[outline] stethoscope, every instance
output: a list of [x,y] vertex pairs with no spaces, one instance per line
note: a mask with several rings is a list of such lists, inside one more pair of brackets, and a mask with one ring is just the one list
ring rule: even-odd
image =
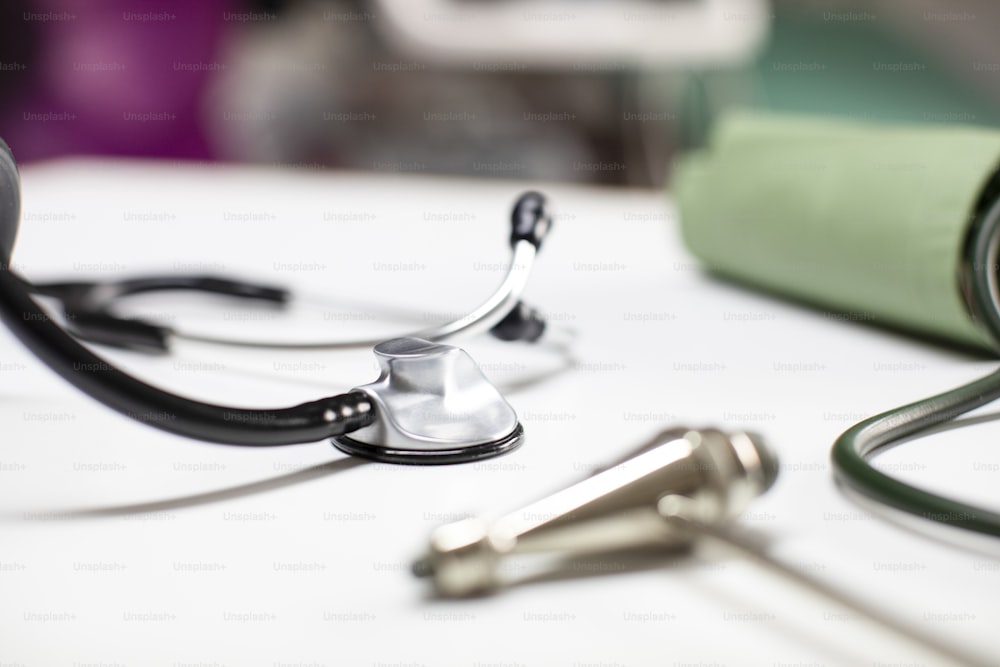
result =
[[[170,433],[219,444],[246,446],[276,446],[330,440],[338,449],[350,454],[385,462],[409,464],[441,464],[474,461],[509,452],[522,444],[524,432],[516,413],[465,350],[442,343],[460,335],[486,331],[505,341],[538,341],[546,329],[542,316],[519,301],[537,253],[552,223],[543,196],[532,191],[521,196],[513,207],[511,237],[512,255],[507,274],[496,292],[470,314],[447,323],[386,341],[371,340],[296,342],[235,340],[193,334],[148,321],[125,318],[116,313],[115,305],[124,297],[164,290],[190,290],[283,304],[289,293],[277,288],[211,277],[151,277],[121,281],[32,284],[11,269],[11,256],[20,218],[19,174],[10,148],[0,139],[0,317],[25,346],[64,379],[107,406],[131,418]],[[286,408],[254,410],[200,402],[152,386],[124,372],[80,343],[77,338],[113,346],[164,353],[174,338],[231,345],[287,349],[332,349],[373,346],[381,374],[375,381],[344,393]],[[61,302],[66,328],[55,321],[33,296],[51,297]]]

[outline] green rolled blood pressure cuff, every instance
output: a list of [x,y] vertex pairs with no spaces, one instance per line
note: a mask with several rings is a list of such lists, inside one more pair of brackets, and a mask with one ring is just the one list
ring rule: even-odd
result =
[[883,125],[792,116],[739,113],[724,118],[716,128],[708,148],[681,160],[672,183],[685,243],[707,268],[723,276],[864,320],[998,353],[1000,349],[1000,290],[997,279],[1000,242],[1000,180],[1000,131],[970,127],[931,125]]

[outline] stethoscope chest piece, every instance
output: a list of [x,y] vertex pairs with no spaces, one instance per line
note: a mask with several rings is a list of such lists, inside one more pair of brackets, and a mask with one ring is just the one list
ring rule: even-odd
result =
[[378,344],[374,349],[381,373],[376,382],[355,388],[371,397],[377,417],[369,426],[332,439],[334,446],[347,453],[378,461],[401,464],[447,464],[467,462],[496,456],[515,449],[523,441],[523,429],[514,410],[484,375],[474,360],[462,349],[415,338],[398,338]]

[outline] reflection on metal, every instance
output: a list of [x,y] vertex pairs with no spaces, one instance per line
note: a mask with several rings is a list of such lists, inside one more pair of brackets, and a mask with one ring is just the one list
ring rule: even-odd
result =
[[521,443],[523,433],[515,411],[484,375],[474,360],[463,349],[409,337],[382,342],[373,349],[382,373],[377,381],[354,389],[368,395],[376,409],[377,419],[370,425],[333,439],[333,444],[348,453],[382,461],[400,463],[454,463],[490,457],[512,450]]
[[576,484],[492,522],[474,517],[443,526],[433,532],[428,553],[413,566],[417,576],[431,577],[438,594],[457,597],[487,593],[504,585],[503,570],[512,568],[500,562],[515,555],[540,554],[575,557],[646,548],[668,549],[689,545],[698,534],[691,525],[719,525],[738,515],[751,500],[771,487],[777,475],[778,465],[773,453],[756,437],[743,432],[727,433],[712,429],[692,430],[680,428],[664,431],[622,460]]

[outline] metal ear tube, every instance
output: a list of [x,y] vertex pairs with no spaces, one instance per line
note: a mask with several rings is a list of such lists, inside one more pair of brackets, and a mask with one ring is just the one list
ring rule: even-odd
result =
[[749,502],[773,486],[779,468],[774,454],[757,436],[742,432],[725,433],[714,429],[673,428],[662,432],[618,462],[565,489],[491,522],[477,517],[438,527],[432,534],[427,554],[413,565],[415,575],[431,578],[436,591],[443,596],[460,597],[491,592],[502,587],[501,560],[521,554],[560,554],[574,556],[648,547],[678,547],[691,543],[697,534],[692,525],[719,525],[738,515]]

